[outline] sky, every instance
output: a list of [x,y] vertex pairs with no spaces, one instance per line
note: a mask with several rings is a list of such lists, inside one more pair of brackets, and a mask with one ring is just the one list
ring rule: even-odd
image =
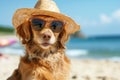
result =
[[[87,36],[91,36],[106,35],[120,35],[120,0],[54,0],[58,6],[62,14],[64,14],[69,16],[73,19],[81,26],[81,30],[80,31]],[[0,3],[0,25],[8,25],[12,26],[12,17],[15,11],[20,8],[33,8],[37,0],[5,0],[1,0]]]

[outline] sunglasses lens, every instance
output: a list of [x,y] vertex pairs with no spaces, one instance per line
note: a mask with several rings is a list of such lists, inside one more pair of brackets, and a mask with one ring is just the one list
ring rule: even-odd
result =
[[45,21],[44,21],[40,19],[32,19],[31,23],[32,21],[32,25],[33,29],[37,30],[41,30],[44,26],[45,25]]
[[53,32],[61,32],[63,28],[63,22],[59,21],[53,21],[51,24],[51,28]]

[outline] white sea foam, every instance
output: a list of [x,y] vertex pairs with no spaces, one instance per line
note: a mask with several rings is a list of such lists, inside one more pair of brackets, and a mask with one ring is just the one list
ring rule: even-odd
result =
[[120,55],[119,57],[117,56],[113,56],[115,57],[108,58],[108,60],[120,62]]
[[82,50],[75,49],[71,49],[73,50],[66,50],[66,54],[71,57],[76,57],[86,55],[89,53],[87,52],[89,51],[85,50],[80,49]]
[[20,55],[24,53],[24,50],[20,49],[8,48],[2,48],[1,50],[0,48],[0,52],[6,54],[15,54]]

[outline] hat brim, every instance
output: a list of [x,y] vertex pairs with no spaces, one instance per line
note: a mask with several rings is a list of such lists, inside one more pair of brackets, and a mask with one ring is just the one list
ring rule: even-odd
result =
[[13,16],[12,22],[14,27],[16,28],[22,24],[26,21],[30,19],[32,16],[37,15],[41,15],[54,17],[65,22],[66,22],[67,26],[70,26],[71,28],[71,30],[74,30],[70,32],[73,33],[78,30],[79,30],[80,27],[78,27],[80,26],[76,24],[78,23],[74,23],[76,22],[69,17],[60,13],[49,11],[36,9],[28,8],[20,8],[22,9],[18,9]]

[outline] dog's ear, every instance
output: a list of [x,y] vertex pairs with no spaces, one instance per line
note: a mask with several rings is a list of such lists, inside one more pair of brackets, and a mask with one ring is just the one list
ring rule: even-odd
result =
[[60,33],[59,38],[59,48],[65,49],[65,44],[67,40],[68,42],[69,37],[69,33],[68,35],[67,32],[64,30]]
[[74,25],[68,25],[70,26],[66,25],[61,33],[60,32],[59,39],[59,43],[60,43],[59,47],[64,49],[65,48],[65,44],[68,40],[70,36],[70,34],[72,34],[79,30],[81,28],[79,27],[81,26],[77,25],[72,26]]
[[68,33],[66,34],[71,34],[75,33],[75,32],[80,30],[80,25],[74,24],[70,24],[65,26],[65,31]]
[[30,23],[31,22],[27,21],[25,22],[19,26],[18,26],[16,30],[17,34],[22,41],[23,44],[26,44],[29,40],[30,42],[30,40],[32,36],[32,32],[31,28]]

